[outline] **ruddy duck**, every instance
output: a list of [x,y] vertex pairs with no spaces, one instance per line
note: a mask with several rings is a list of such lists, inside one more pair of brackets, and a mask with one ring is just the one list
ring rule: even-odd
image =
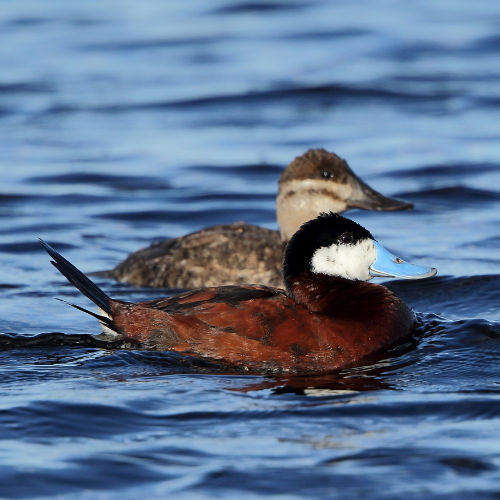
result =
[[114,335],[142,349],[172,351],[209,360],[220,365],[255,373],[317,374],[330,372],[356,364],[368,356],[378,352],[410,334],[414,325],[414,315],[408,306],[384,286],[367,282],[375,276],[415,279],[436,275],[436,269],[409,264],[389,253],[360,225],[335,213],[328,213],[303,224],[287,245],[283,265],[286,290],[259,285],[224,286],[199,289],[166,298],[144,302],[134,303],[111,299],[90,280],[46,243],[41,243],[53,259],[52,263],[70,282],[99,307],[98,315],[76,306],[98,318],[105,333]]
[[94,274],[141,286],[176,288],[193,288],[242,283],[259,283],[270,286],[283,286],[281,267],[284,245],[304,222],[314,218],[321,213],[332,211],[338,213],[354,208],[386,211],[412,209],[412,204],[397,199],[385,197],[364,183],[351,169],[345,160],[323,149],[314,149],[307,152],[290,163],[280,177],[277,201],[277,219],[280,232],[240,222],[209,227],[181,237],[160,241],[131,254],[113,270],[100,272]]

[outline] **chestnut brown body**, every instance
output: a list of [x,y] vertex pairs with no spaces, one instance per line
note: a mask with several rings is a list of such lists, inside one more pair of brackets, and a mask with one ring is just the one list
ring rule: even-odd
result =
[[133,304],[114,300],[110,300],[113,322],[118,332],[141,348],[159,350],[169,350],[211,360],[224,365],[258,373],[292,373],[297,374],[326,373],[357,364],[365,357],[384,349],[411,332],[414,322],[413,312],[387,288],[380,285],[325,276],[319,277],[306,274],[297,278],[293,285],[293,299],[284,290],[255,285],[214,287],[188,292],[169,298]]
[[198,289],[170,297],[145,302],[133,303],[111,299],[85,275],[47,244],[41,243],[52,258],[54,266],[77,288],[99,307],[100,313],[86,312],[98,318],[105,332],[112,333],[122,339],[127,347],[176,352],[205,359],[224,367],[262,374],[327,374],[362,362],[411,334],[415,319],[409,307],[385,287],[359,278],[399,266],[409,276],[432,276],[436,269],[411,265],[387,252],[364,227],[333,212],[303,224],[287,245],[283,265],[283,273],[286,290],[262,285],[233,285]]

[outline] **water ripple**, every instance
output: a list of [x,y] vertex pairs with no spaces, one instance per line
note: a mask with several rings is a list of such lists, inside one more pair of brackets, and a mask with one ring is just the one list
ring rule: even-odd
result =
[[81,184],[105,186],[124,191],[146,190],[168,190],[171,186],[165,179],[151,176],[128,176],[121,174],[114,175],[82,172],[73,172],[66,174],[37,176],[25,179],[25,182],[29,184],[42,184],[81,185]]

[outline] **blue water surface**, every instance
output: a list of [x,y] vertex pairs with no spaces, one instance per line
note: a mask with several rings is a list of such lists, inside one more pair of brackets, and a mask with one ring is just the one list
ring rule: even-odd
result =
[[[390,1],[221,0],[117,1],[81,2],[18,0],[0,4],[0,173],[0,497],[68,499],[259,498],[487,499],[500,497],[500,347],[500,2],[455,0],[404,2]],[[422,282],[393,282],[389,285],[417,311],[420,325],[414,342],[392,350],[380,361],[330,376],[304,380],[232,375],[175,354],[104,349],[87,335],[99,332],[96,320],[52,299],[59,297],[88,307],[85,301],[50,265],[35,237],[47,239],[85,272],[112,268],[128,254],[157,239],[182,235],[207,225],[241,220],[275,229],[275,197],[280,171],[296,156],[313,147],[322,147],[340,154],[365,181],[385,194],[404,198],[416,204],[413,212],[388,213],[350,212],[388,248],[412,262],[439,267],[439,278]],[[172,292],[96,280],[114,298],[145,301]]]

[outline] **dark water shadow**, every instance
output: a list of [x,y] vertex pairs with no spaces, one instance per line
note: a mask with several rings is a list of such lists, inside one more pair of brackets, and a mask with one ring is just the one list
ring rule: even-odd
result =
[[397,280],[383,284],[419,312],[432,311],[441,314],[451,314],[464,317],[471,315],[477,317],[490,311],[498,310],[500,303],[500,275],[488,275],[466,276],[461,277],[447,276],[438,276],[431,279],[421,280],[417,283],[411,281]]

